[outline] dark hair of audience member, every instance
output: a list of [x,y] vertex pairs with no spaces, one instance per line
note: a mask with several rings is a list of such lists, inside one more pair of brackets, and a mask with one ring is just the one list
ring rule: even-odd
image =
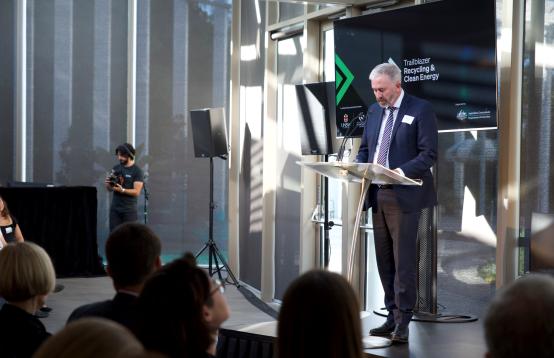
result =
[[3,203],[3,208],[1,212],[0,210],[0,217],[9,218],[10,216],[10,212],[8,206],[6,202],[0,194],[0,201],[4,202]]
[[488,350],[487,357],[492,358],[518,358],[523,357],[544,358],[554,356],[554,278],[546,275],[534,274],[519,279],[500,290],[490,304],[484,321],[486,342]]
[[285,293],[279,315],[276,354],[278,358],[294,358],[307,357],[330,358],[362,358],[362,350],[360,308],[355,293],[347,281],[341,275],[321,270],[313,270],[302,275],[291,284]]
[[117,227],[109,236],[106,243],[106,254],[109,273],[113,281],[116,288],[126,287],[134,285],[142,284],[153,271],[156,263],[161,253],[161,244],[159,239],[151,229],[144,225],[137,223],[126,223]]
[[206,273],[196,265],[196,260],[192,254],[188,253],[182,257],[168,264],[151,276],[146,282],[138,300],[138,309],[141,313],[135,328],[135,333],[146,349],[159,352],[171,357],[204,357],[208,348],[215,342],[212,332],[205,322],[203,312],[203,305],[213,306],[210,280]]
[[139,341],[135,338],[133,334],[124,327],[117,323],[103,318],[85,318],[69,323],[66,327],[45,341],[33,357],[36,358],[47,358],[51,357],[64,358],[69,358],[78,357],[83,358],[106,357],[138,357],[145,354],[145,350]]

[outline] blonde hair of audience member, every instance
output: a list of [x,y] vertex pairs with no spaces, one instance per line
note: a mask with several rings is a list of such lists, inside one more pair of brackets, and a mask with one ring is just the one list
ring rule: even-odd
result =
[[45,341],[34,355],[33,358],[48,358],[52,357],[63,358],[71,358],[75,357],[84,358],[93,358],[100,357],[104,358],[119,357],[143,357],[147,355],[142,345],[131,332],[121,325],[115,322],[101,318],[83,318],[69,324],[59,332]]
[[0,252],[0,295],[9,303],[26,311],[33,315],[44,303],[48,294],[54,290],[55,282],[55,272],[50,258],[44,249],[37,245],[29,242],[17,242],[6,245]]
[[532,274],[521,278],[501,289],[492,301],[488,309],[484,322],[486,343],[488,351],[485,356],[489,358],[515,358],[526,357],[541,358],[554,356],[554,278],[544,274]]
[[307,357],[330,358],[362,358],[362,347],[361,324],[358,301],[353,290],[347,281],[338,274],[320,270],[313,270],[302,275],[291,284],[285,294],[279,315],[276,354],[278,358],[294,358]]

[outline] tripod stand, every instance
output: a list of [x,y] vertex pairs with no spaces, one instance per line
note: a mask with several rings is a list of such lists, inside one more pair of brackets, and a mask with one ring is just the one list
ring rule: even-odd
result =
[[[210,192],[209,215],[209,235],[208,240],[202,249],[196,254],[196,259],[208,249],[208,260],[209,258],[208,270],[210,278],[217,273],[220,281],[224,282],[221,272],[223,270],[227,271],[228,277],[232,280],[229,282],[239,288],[240,285],[234,275],[217,246],[213,238],[213,217],[215,206],[213,198],[213,157],[210,157]],[[213,265],[215,262],[215,270]]]

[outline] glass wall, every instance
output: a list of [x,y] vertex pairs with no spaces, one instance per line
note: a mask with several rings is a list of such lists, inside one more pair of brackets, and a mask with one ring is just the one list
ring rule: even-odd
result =
[[554,271],[554,244],[552,238],[554,231],[554,182],[552,178],[554,167],[551,163],[554,156],[554,126],[552,122],[554,115],[553,91],[554,75],[554,0],[527,0],[525,8],[525,30],[523,68],[521,147],[521,165],[520,214],[521,236],[531,239],[530,247],[532,255],[521,255],[520,273],[527,271]]
[[[137,92],[136,139],[137,147],[141,154],[139,163],[149,175],[147,182],[151,195],[149,203],[150,226],[161,236],[166,260],[185,251],[195,252],[201,249],[208,236],[209,206],[209,159],[195,158],[188,112],[193,109],[212,107],[227,107],[229,75],[229,55],[231,12],[231,0],[207,2],[190,0],[156,1],[138,1],[137,40]],[[228,185],[227,162],[214,157],[214,199],[216,206],[214,217],[214,237],[218,246],[227,255],[227,189]]]
[[449,313],[482,315],[495,291],[495,272],[497,194],[498,146],[496,130],[439,134],[439,158],[437,162],[435,176],[439,204],[437,208],[438,252],[438,297],[439,311],[444,311]]
[[14,130],[15,116],[15,73],[16,69],[15,58],[16,48],[15,15],[16,9],[14,0],[0,1],[0,55],[0,87],[0,141],[1,145],[0,156],[0,185],[4,185],[8,181],[13,180],[14,172],[14,161],[15,153],[14,142],[15,134]]
[[283,21],[287,20],[304,15],[305,5],[301,3],[297,3],[279,2],[278,7],[279,13],[278,17],[279,21]]
[[[27,0],[27,93],[26,181],[76,186],[96,186],[98,190],[98,242],[102,252],[108,232],[108,211],[111,198],[102,185],[105,175],[116,162],[114,150],[117,145],[127,141],[128,65],[128,1],[93,0]],[[195,159],[188,114],[191,109],[210,107],[228,107],[231,4],[230,0],[206,2],[193,0],[153,1],[137,1],[136,141],[137,163],[147,174],[146,185],[151,195],[149,205],[149,225],[162,237],[164,253],[170,257],[188,250],[195,252],[201,248],[208,235],[209,159]],[[0,154],[7,169],[0,171],[0,182],[13,178],[13,115],[14,56],[2,56],[0,69],[1,113],[0,141],[7,147]],[[227,254],[227,162],[215,158],[215,238],[221,250]],[[8,53],[15,54],[15,2],[9,1],[0,5],[1,47]],[[139,199],[139,220],[143,220],[144,196]]]
[[[496,235],[497,213],[498,173],[498,146],[497,129],[492,130],[451,133],[439,133],[439,153],[435,175],[438,198],[437,217],[438,243],[437,292],[438,311],[459,314],[472,314],[482,317],[489,302],[495,294],[496,280]],[[496,5],[498,37],[501,33],[502,0],[497,0]]]
[[239,224],[240,235],[239,240],[240,277],[242,281],[257,289],[261,289],[262,222],[263,190],[263,94],[265,50],[266,2],[261,0],[241,0],[241,37],[240,68],[240,110],[241,146],[240,155],[241,167],[240,171]]
[[302,83],[303,75],[303,55],[301,42],[304,36],[296,36],[278,42],[277,69],[278,96],[277,125],[278,129],[277,138],[277,152],[276,157],[277,179],[275,225],[275,298],[281,299],[290,282],[298,276],[299,272],[300,240],[300,210],[301,168],[295,163],[301,159],[300,135],[298,131],[299,115],[297,108],[295,85]]
[[27,181],[63,185],[77,185],[96,186],[98,190],[98,237],[101,250],[108,231],[108,219],[109,196],[103,186],[103,181],[107,171],[115,164],[114,149],[118,144],[126,141],[127,93],[127,1],[91,0],[28,0],[27,7]]

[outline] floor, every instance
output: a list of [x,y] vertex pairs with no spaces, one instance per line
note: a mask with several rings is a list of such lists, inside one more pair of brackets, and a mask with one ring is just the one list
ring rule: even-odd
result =
[[[482,324],[480,320],[476,322],[458,324],[413,322],[410,326],[410,345],[397,345],[386,348],[365,350],[366,357],[392,357],[396,358],[413,357],[439,358],[446,357],[452,358],[479,357],[484,357],[486,349],[484,341]],[[96,278],[79,278],[59,279],[58,283],[63,284],[66,288],[61,292],[50,295],[48,299],[48,305],[54,309],[48,318],[42,319],[49,332],[54,333],[63,327],[71,311],[82,304],[111,298],[114,293],[110,280],[107,276]],[[227,286],[225,294],[231,309],[231,318],[224,324],[225,328],[270,336],[275,336],[276,326],[272,317],[261,311],[247,301],[237,289],[232,286]],[[367,333],[371,327],[379,326],[385,319],[372,313],[364,313],[362,320],[363,332]]]
[[[406,358],[413,357],[436,358],[478,358],[485,357],[486,349],[482,325],[480,321],[455,324],[453,323],[439,323],[411,322],[410,327],[410,344],[397,344],[384,348],[368,349],[364,350],[364,357]],[[276,337],[276,322],[268,322],[245,327],[241,331],[265,336]],[[370,328],[381,325],[385,319],[370,312],[362,312],[361,316],[362,322],[362,333],[367,334]]]
[[[47,304],[53,309],[49,317],[42,320],[49,332],[54,333],[63,328],[71,312],[77,307],[84,304],[97,301],[109,299],[114,296],[114,291],[111,281],[108,277],[98,277],[94,278],[76,278],[58,279],[56,282],[65,286],[64,290],[50,295],[47,300]],[[224,325],[225,328],[234,329],[238,329],[252,324],[261,322],[274,321],[272,317],[259,310],[248,302],[234,286],[227,285],[225,295],[231,310],[231,317]]]

